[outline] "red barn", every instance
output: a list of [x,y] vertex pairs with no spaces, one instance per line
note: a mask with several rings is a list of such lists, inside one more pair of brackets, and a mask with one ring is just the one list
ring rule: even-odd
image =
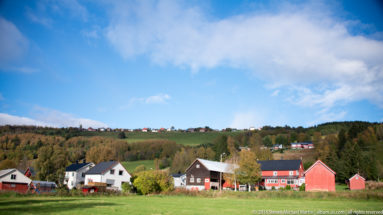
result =
[[30,179],[23,174],[23,173],[16,169],[6,169],[4,170],[0,170],[0,190],[5,191],[15,191],[21,193],[25,193],[29,190],[29,186],[31,182],[31,179]]
[[317,160],[311,167],[305,171],[305,190],[308,191],[335,191],[335,178],[336,172],[334,171],[322,162],[323,161]]
[[350,190],[361,190],[365,189],[365,179],[361,176],[358,174],[356,174],[348,180],[348,185]]

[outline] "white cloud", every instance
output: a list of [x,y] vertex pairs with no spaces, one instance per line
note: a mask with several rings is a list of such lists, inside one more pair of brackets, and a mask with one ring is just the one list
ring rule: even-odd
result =
[[39,16],[32,12],[33,11],[29,8],[27,8],[26,16],[33,22],[44,26],[47,27],[51,27],[53,23],[53,20],[49,18],[45,17],[44,17],[40,15]]
[[159,94],[157,95],[151,96],[145,99],[145,103],[150,104],[160,104],[167,103],[165,102],[171,98],[168,94]]
[[12,61],[18,58],[24,54],[28,47],[28,41],[13,23],[8,21],[1,17],[0,18],[0,53],[0,66],[4,66],[2,65],[9,63],[9,61]]
[[89,127],[97,128],[102,127],[109,127],[105,123],[90,119],[82,118],[77,118],[71,114],[65,113],[55,110],[40,107],[36,107],[33,111],[33,118],[23,117],[11,115],[4,113],[0,113],[0,125],[30,125],[39,126],[62,127],[77,127],[81,125],[86,128]]
[[[140,55],[148,56],[153,62],[161,64],[171,64],[182,67],[188,66],[192,71],[196,72],[201,68],[213,68],[219,66],[227,66],[252,69],[255,75],[262,78],[275,87],[275,90],[289,90],[296,95],[293,99],[297,105],[305,104],[317,105],[329,109],[340,103],[367,99],[383,108],[383,42],[359,35],[353,35],[348,30],[350,23],[355,24],[349,20],[343,22],[331,17],[326,9],[319,4],[313,6],[308,4],[300,8],[287,7],[273,13],[261,12],[256,12],[220,19],[212,19],[200,9],[195,7],[186,7],[177,2],[158,1],[151,4],[146,1],[139,1],[135,4],[122,2],[116,3],[112,15],[110,24],[107,29],[106,37],[125,60]],[[321,84],[320,88],[312,88]]]
[[49,124],[26,117],[22,117],[11,115],[4,113],[0,113],[0,125],[25,125],[44,126],[49,126]]
[[248,128],[253,126],[258,127],[263,126],[264,122],[264,120],[262,116],[253,111],[250,111],[246,112],[240,112],[235,114],[232,122],[230,126],[232,128],[236,128],[241,129]]
[[169,99],[170,101],[171,97],[171,96],[167,94],[159,93],[159,94],[147,97],[139,97],[141,98],[134,97],[129,100],[128,104],[120,106],[120,109],[123,110],[127,109],[131,107],[136,104],[166,104]]

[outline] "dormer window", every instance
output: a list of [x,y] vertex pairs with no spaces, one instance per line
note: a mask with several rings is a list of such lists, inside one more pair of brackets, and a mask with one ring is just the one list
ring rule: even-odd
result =
[[293,176],[293,171],[289,171],[289,175],[292,176]]
[[196,164],[196,168],[200,168],[200,164]]
[[110,171],[111,176],[112,175],[114,175],[114,171],[116,170],[112,169]]
[[277,171],[274,171],[273,174],[273,176],[277,176]]

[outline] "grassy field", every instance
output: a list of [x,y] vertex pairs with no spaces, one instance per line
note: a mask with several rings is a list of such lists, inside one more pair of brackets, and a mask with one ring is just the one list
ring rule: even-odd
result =
[[147,168],[145,169],[154,169],[154,160],[140,160],[138,161],[126,161],[122,162],[122,165],[126,168],[129,173],[133,173],[133,172],[137,166],[142,165],[143,165]]
[[138,196],[104,197],[40,197],[33,196],[29,197],[0,197],[0,214],[77,214],[133,214],[137,215],[142,214],[240,214],[261,214],[259,210],[272,210],[276,211],[281,210],[296,211],[298,215],[299,211],[313,212],[308,214],[318,213],[320,211],[332,211],[334,214],[334,211],[344,211],[343,215],[352,210],[360,210],[377,211],[383,209],[383,201],[371,200],[351,200],[333,199],[329,200],[317,199],[260,199],[224,198],[213,198],[182,196]]
[[142,132],[128,132],[130,133],[126,133],[127,141],[130,142],[137,142],[145,140],[156,139],[165,139],[169,140],[174,141],[178,144],[187,145],[198,145],[203,144],[212,143],[214,139],[221,135],[225,134],[226,135],[235,135],[239,133],[235,132],[210,132],[202,133],[196,132],[192,133],[176,132],[152,133],[150,132],[146,133]]

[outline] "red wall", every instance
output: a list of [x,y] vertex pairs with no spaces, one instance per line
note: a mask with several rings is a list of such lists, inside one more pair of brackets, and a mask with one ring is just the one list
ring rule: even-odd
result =
[[311,170],[306,173],[305,178],[305,187],[306,191],[335,191],[335,175],[329,170],[324,166],[318,162],[311,169]]
[[28,184],[15,183],[11,183],[3,182],[4,183],[0,183],[0,190],[11,191],[15,191],[21,193],[26,193],[28,190],[29,189]]
[[[350,190],[361,190],[365,189],[365,180],[363,180],[360,176],[356,176],[354,177],[350,180],[349,185]],[[355,178],[359,177],[358,178],[358,179]]]

